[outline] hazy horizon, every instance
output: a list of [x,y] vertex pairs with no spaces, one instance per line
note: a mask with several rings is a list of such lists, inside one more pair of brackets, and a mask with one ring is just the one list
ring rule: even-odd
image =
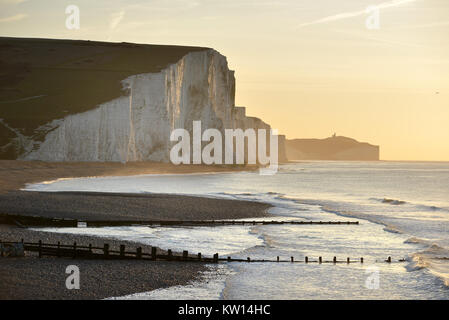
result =
[[[228,58],[230,68],[236,71],[236,105],[247,106],[247,114],[261,118],[289,138],[326,138],[334,133],[381,146],[381,160],[408,161],[449,161],[449,45],[447,38],[449,31],[449,2],[442,0],[343,0],[338,2],[327,0],[312,1],[207,1],[197,0],[147,1],[139,0],[85,1],[62,1],[0,0],[0,32],[1,36],[73,39],[212,47]],[[65,7],[75,3],[80,9],[80,30],[70,30],[65,27]],[[380,8],[380,28],[373,30],[366,29],[366,7],[376,5]]]

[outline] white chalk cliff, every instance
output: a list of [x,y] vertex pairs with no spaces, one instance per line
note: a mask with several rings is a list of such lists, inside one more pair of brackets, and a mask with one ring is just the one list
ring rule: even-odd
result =
[[228,128],[260,128],[269,129],[269,125],[255,117],[246,117],[245,108],[234,106],[235,88],[234,72],[229,70],[226,57],[213,50],[205,50],[188,53],[177,62],[157,73],[136,74],[123,80],[124,96],[105,103],[89,111],[68,116],[51,124],[55,128],[47,134],[43,142],[31,151],[23,155],[21,159],[32,160],[57,161],[159,161],[168,162],[170,149],[173,144],[169,138],[173,129],[184,128],[190,131],[194,120],[202,120],[202,129],[213,128],[221,130]]

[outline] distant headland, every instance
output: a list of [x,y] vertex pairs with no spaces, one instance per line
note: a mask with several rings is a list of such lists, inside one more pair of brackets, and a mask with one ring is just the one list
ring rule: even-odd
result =
[[366,161],[379,161],[380,147],[375,145],[358,141],[354,139],[334,134],[332,137],[321,139],[296,139],[286,140],[286,148],[287,158],[290,160],[343,160]]

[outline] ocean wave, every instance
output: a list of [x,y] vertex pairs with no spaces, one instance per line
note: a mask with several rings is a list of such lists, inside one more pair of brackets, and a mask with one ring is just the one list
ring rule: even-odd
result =
[[263,197],[268,195],[269,196],[282,196],[283,194],[276,192],[265,192],[261,193],[239,192],[234,193],[232,192],[216,192],[218,193],[214,193],[214,195],[219,195],[237,197]]
[[278,173],[286,174],[287,173],[298,173],[308,171],[304,168],[289,168],[281,167],[278,169]]
[[384,231],[392,233],[401,234],[404,232],[402,231],[398,228],[392,225],[388,225],[384,224],[386,226],[383,229]]
[[414,206],[416,210],[417,209],[423,211],[444,211],[449,212],[449,208],[440,207],[433,205],[428,205],[417,203],[409,202],[404,200],[389,198],[369,198],[369,200],[379,202],[384,204],[388,204],[396,206],[407,205]]
[[405,201],[392,199],[386,198],[385,198],[381,201],[384,203],[388,203],[394,205],[400,205],[408,203]]
[[412,254],[413,260],[412,268],[421,269],[425,268],[440,279],[441,279],[445,286],[449,287],[449,250],[440,246],[436,244],[433,244],[425,250]]
[[273,240],[266,234],[261,232],[260,227],[261,226],[253,226],[249,231],[250,234],[254,234],[258,236],[256,237],[264,242],[263,243],[262,245],[256,245],[252,247],[245,249],[247,250],[252,248],[263,247],[273,247]]
[[407,203],[406,201],[389,198],[370,198],[369,200],[375,201],[387,204],[396,205],[402,205]]
[[405,243],[416,244],[421,244],[428,245],[429,240],[425,240],[420,238],[414,237],[412,237],[403,242]]
[[449,208],[438,207],[436,206],[421,205],[417,205],[417,207],[426,211],[442,211],[449,212]]

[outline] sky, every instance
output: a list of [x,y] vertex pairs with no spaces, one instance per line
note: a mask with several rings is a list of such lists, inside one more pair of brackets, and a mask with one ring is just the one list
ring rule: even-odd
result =
[[[0,36],[78,39],[156,44],[170,44],[212,47],[227,57],[231,69],[235,70],[237,83],[236,105],[247,107],[247,115],[260,117],[289,138],[325,138],[335,133],[381,146],[381,160],[408,160],[449,161],[449,1],[445,0],[191,0],[71,0],[0,0]],[[67,5],[77,5],[80,11],[80,29],[66,29]]]

